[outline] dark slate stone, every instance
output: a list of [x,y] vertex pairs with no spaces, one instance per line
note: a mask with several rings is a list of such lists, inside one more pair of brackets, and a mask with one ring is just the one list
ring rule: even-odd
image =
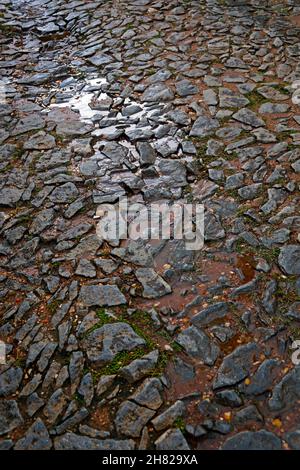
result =
[[244,431],[237,434],[233,436],[226,440],[222,447],[222,450],[280,450],[282,447],[281,439],[274,434],[268,431],[264,430],[254,432],[250,431]]

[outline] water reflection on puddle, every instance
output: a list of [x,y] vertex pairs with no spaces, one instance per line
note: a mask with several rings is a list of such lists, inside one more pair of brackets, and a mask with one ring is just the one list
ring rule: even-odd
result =
[[[97,114],[99,114],[99,110],[93,109],[89,106],[95,96],[95,91],[100,92],[103,85],[107,84],[106,79],[102,78],[95,78],[91,79],[87,79],[85,84],[78,92],[75,86],[71,86],[64,88],[65,95],[74,94],[71,98],[63,102],[59,103],[54,103],[50,105],[50,108],[57,107],[63,108],[68,107],[75,111],[79,112],[81,120],[90,123],[92,122],[92,118]],[[100,93],[98,99],[102,100],[109,96],[105,93]]]

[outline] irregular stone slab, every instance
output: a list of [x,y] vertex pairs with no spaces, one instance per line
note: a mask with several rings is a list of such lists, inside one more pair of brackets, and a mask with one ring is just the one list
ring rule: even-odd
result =
[[114,306],[124,304],[126,303],[126,299],[117,286],[111,285],[99,286],[101,285],[84,285],[81,289],[79,299],[83,304],[89,307],[92,306],[98,306],[102,307],[107,306]]
[[199,91],[198,87],[196,86],[190,81],[186,79],[180,81],[175,83],[176,90],[178,95],[182,97],[193,95],[193,94],[197,94]]
[[264,103],[260,106],[259,111],[259,113],[262,114],[270,114],[285,113],[289,110],[290,106],[288,104],[276,103]]
[[239,425],[247,423],[254,422],[260,423],[264,421],[264,419],[260,413],[255,405],[249,405],[237,411],[237,412],[234,417],[234,423]]
[[238,121],[251,126],[254,127],[261,127],[265,126],[265,122],[260,118],[258,117],[256,113],[247,108],[243,108],[231,116]]
[[52,202],[57,203],[69,203],[73,201],[79,194],[79,192],[77,188],[74,183],[70,182],[68,182],[54,189],[49,197]]
[[38,247],[39,243],[39,237],[35,237],[24,244],[22,248],[18,251],[16,253],[10,263],[11,268],[15,269],[30,264],[33,257]]
[[100,396],[110,389],[109,388],[112,386],[116,377],[116,375],[104,375],[100,377],[100,378],[97,385],[96,392],[97,396]]
[[154,163],[157,157],[155,149],[147,142],[137,142],[136,146],[139,153],[141,166],[146,166],[150,165]]
[[278,90],[277,89],[270,86],[266,85],[261,87],[257,88],[257,92],[263,96],[264,98],[277,101],[284,101],[288,99],[289,99],[289,94],[282,93]]
[[110,63],[113,62],[114,59],[110,56],[107,54],[102,53],[98,53],[93,56],[88,58],[87,61],[91,63],[93,65],[97,67],[105,65]]
[[213,365],[219,355],[220,351],[219,347],[201,330],[193,326],[191,326],[179,334],[176,338],[176,342],[180,344],[185,350],[188,354],[195,358],[199,359],[209,366]]
[[0,190],[0,205],[4,206],[13,207],[21,198],[24,191],[23,189],[14,188],[10,187],[5,187]]
[[[89,416],[89,411],[85,408],[81,408],[81,409],[54,428],[57,435],[62,434],[70,429],[74,428],[74,427],[80,423]],[[92,436],[95,437],[97,436]]]
[[230,108],[240,108],[249,104],[249,100],[243,96],[238,94],[237,92],[227,88],[220,88],[219,91],[220,107],[223,108],[229,107]]
[[224,318],[227,314],[229,310],[229,305],[231,305],[227,302],[219,302],[209,306],[196,314],[192,317],[191,322],[194,325],[198,327],[201,326],[206,325],[218,319]]
[[232,353],[225,357],[217,373],[217,375],[213,383],[213,389],[217,389],[222,387],[234,385],[241,381],[245,378],[250,374],[250,370],[254,361],[255,356],[257,356],[259,352],[259,349],[256,343],[248,343],[248,344],[237,347]]
[[239,407],[243,405],[243,401],[239,395],[232,389],[228,390],[223,390],[215,394],[215,397],[218,403],[223,404],[221,405],[228,406],[233,408],[235,407]]
[[143,428],[154,415],[155,411],[149,409],[138,405],[128,400],[123,403],[119,409],[116,414],[115,421],[115,425],[118,433],[125,436],[134,437],[139,437]]
[[67,398],[62,389],[57,389],[51,396],[44,409],[43,412],[47,419],[51,424],[53,424],[62,412],[65,407],[67,403]]
[[95,330],[86,337],[83,341],[83,347],[85,350],[90,361],[100,366],[104,365],[112,361],[118,353],[125,351],[131,351],[138,347],[144,346],[146,343],[144,339],[137,335],[129,324],[118,322],[117,323],[107,324]]
[[254,396],[262,394],[272,389],[273,384],[275,380],[279,373],[281,365],[279,361],[274,359],[266,359],[258,368],[256,372],[252,375],[250,385],[243,384],[238,388],[247,395],[254,395]]
[[37,133],[32,136],[24,143],[23,148],[26,150],[46,150],[54,148],[56,144],[55,138],[50,134],[46,134],[46,133],[42,131]]
[[120,440],[110,439],[102,440],[79,435],[70,432],[54,439],[54,446],[55,450],[118,450],[116,451],[125,450],[134,450],[135,446],[135,442],[132,440]]
[[240,197],[246,200],[251,200],[256,198],[259,194],[263,187],[262,183],[256,183],[246,186],[243,187],[238,190],[238,193]]
[[172,288],[170,286],[162,277],[158,275],[154,269],[150,268],[140,268],[135,271],[135,274],[138,280],[142,285],[144,289],[142,294],[144,298],[156,298],[161,297],[172,292]]
[[159,356],[159,350],[155,350],[139,359],[132,361],[129,365],[124,367],[119,371],[119,375],[125,378],[129,383],[133,383],[148,375],[155,367],[157,363]]
[[190,448],[187,442],[182,433],[179,429],[169,429],[155,441],[155,443],[156,449],[161,451],[164,450],[177,450],[179,451],[190,450]]
[[52,442],[49,435],[48,431],[42,420],[39,417],[28,430],[23,438],[17,441],[16,445],[14,447],[15,450],[49,450],[52,446]]
[[289,432],[285,434],[284,435],[284,439],[288,444],[291,449],[296,450],[300,450],[300,430],[294,430],[296,431]]
[[23,424],[23,419],[21,415],[16,400],[0,400],[0,435],[2,435],[12,431],[19,426]]
[[94,393],[93,378],[91,373],[87,373],[83,377],[79,387],[78,388],[78,392],[83,398],[86,405],[86,407],[90,405],[93,399]]
[[142,266],[149,266],[153,265],[153,257],[151,253],[150,248],[147,244],[145,240],[140,239],[136,240],[129,239],[126,248],[116,248],[111,251],[113,255],[130,262]]
[[40,233],[45,229],[49,227],[52,223],[55,213],[53,209],[44,209],[35,216],[30,226],[29,231],[31,233],[35,235]]
[[134,401],[140,405],[151,409],[156,410],[162,405],[163,401],[161,397],[162,385],[161,381],[156,378],[147,378],[142,384],[135,392],[135,393],[128,398],[133,401]]
[[71,356],[69,366],[69,374],[71,385],[72,394],[73,392],[74,394],[79,384],[83,371],[85,360],[82,351],[74,351]]
[[286,374],[278,384],[274,387],[272,395],[268,403],[269,408],[273,411],[277,411],[285,408],[288,409],[294,406],[294,405],[300,398],[300,366],[295,366],[291,371]]
[[244,431],[237,434],[227,439],[222,447],[222,450],[279,450],[282,448],[282,444],[280,438],[274,434],[265,430],[255,431],[256,432],[248,431]]
[[183,416],[185,412],[185,406],[183,402],[179,400],[178,400],[171,406],[161,414],[151,421],[156,431],[160,431],[165,429],[168,427],[172,426],[175,420]]
[[12,133],[12,135],[17,135],[32,131],[33,130],[41,129],[46,126],[45,125],[45,121],[41,116],[39,113],[35,113],[24,117],[24,118],[20,119],[17,124]]
[[186,174],[186,169],[184,165],[177,160],[163,159],[157,165],[160,173],[163,177],[163,178],[168,184],[169,180],[172,187],[178,187],[187,185]]
[[169,101],[173,99],[174,99],[174,94],[170,88],[164,84],[162,83],[156,83],[154,84],[149,86],[144,92],[141,97],[141,101],[144,102],[160,102]]
[[294,302],[289,308],[288,312],[286,313],[287,317],[288,317],[295,320],[300,321],[300,302]]
[[81,259],[76,269],[75,273],[78,275],[90,278],[96,277],[96,270],[92,263],[89,260],[85,259]]
[[204,216],[204,237],[205,241],[211,241],[220,239],[224,238],[226,234],[225,231],[220,222],[216,216],[210,212],[206,212]]
[[16,367],[12,367],[0,374],[0,396],[7,396],[17,391],[22,380],[23,376],[23,372],[21,368],[20,367],[14,368]]
[[300,275],[300,245],[287,245],[280,249],[280,253],[278,259],[278,263],[280,267],[284,272],[285,274],[292,275]]
[[219,121],[216,119],[211,118],[206,116],[199,116],[194,123],[189,135],[193,137],[206,137],[214,134],[215,130],[220,127]]
[[71,121],[65,120],[63,121],[58,123],[56,129],[56,133],[61,136],[65,137],[69,137],[78,136],[84,135],[93,130],[93,126],[89,125],[86,124],[80,121]]
[[[154,146],[158,153],[164,157],[165,158],[173,154],[176,154],[179,147],[179,141],[176,139],[168,137],[163,137],[154,143]],[[181,163],[175,160],[169,160],[169,162],[172,162],[176,164],[180,164]]]

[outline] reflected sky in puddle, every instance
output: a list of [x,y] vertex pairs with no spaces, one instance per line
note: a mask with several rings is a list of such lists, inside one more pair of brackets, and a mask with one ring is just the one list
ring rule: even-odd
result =
[[[106,79],[102,78],[95,78],[86,80],[86,85],[82,87],[80,91],[76,91],[76,87],[71,86],[64,88],[65,94],[71,94],[76,93],[71,98],[63,102],[59,103],[51,103],[50,108],[58,107],[63,108],[68,107],[75,111],[79,112],[81,120],[90,123],[92,122],[92,118],[97,114],[99,114],[99,111],[91,108],[90,104],[95,96],[101,89],[103,85],[107,84]],[[105,93],[100,93],[98,99],[104,99],[109,96]],[[96,87],[96,90],[91,90],[92,87]]]

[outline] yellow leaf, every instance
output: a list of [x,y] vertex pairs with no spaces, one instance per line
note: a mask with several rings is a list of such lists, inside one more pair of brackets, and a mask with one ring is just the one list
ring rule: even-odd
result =
[[274,419],[272,422],[272,423],[275,427],[279,428],[283,425],[282,424],[281,420],[277,418],[278,419]]

